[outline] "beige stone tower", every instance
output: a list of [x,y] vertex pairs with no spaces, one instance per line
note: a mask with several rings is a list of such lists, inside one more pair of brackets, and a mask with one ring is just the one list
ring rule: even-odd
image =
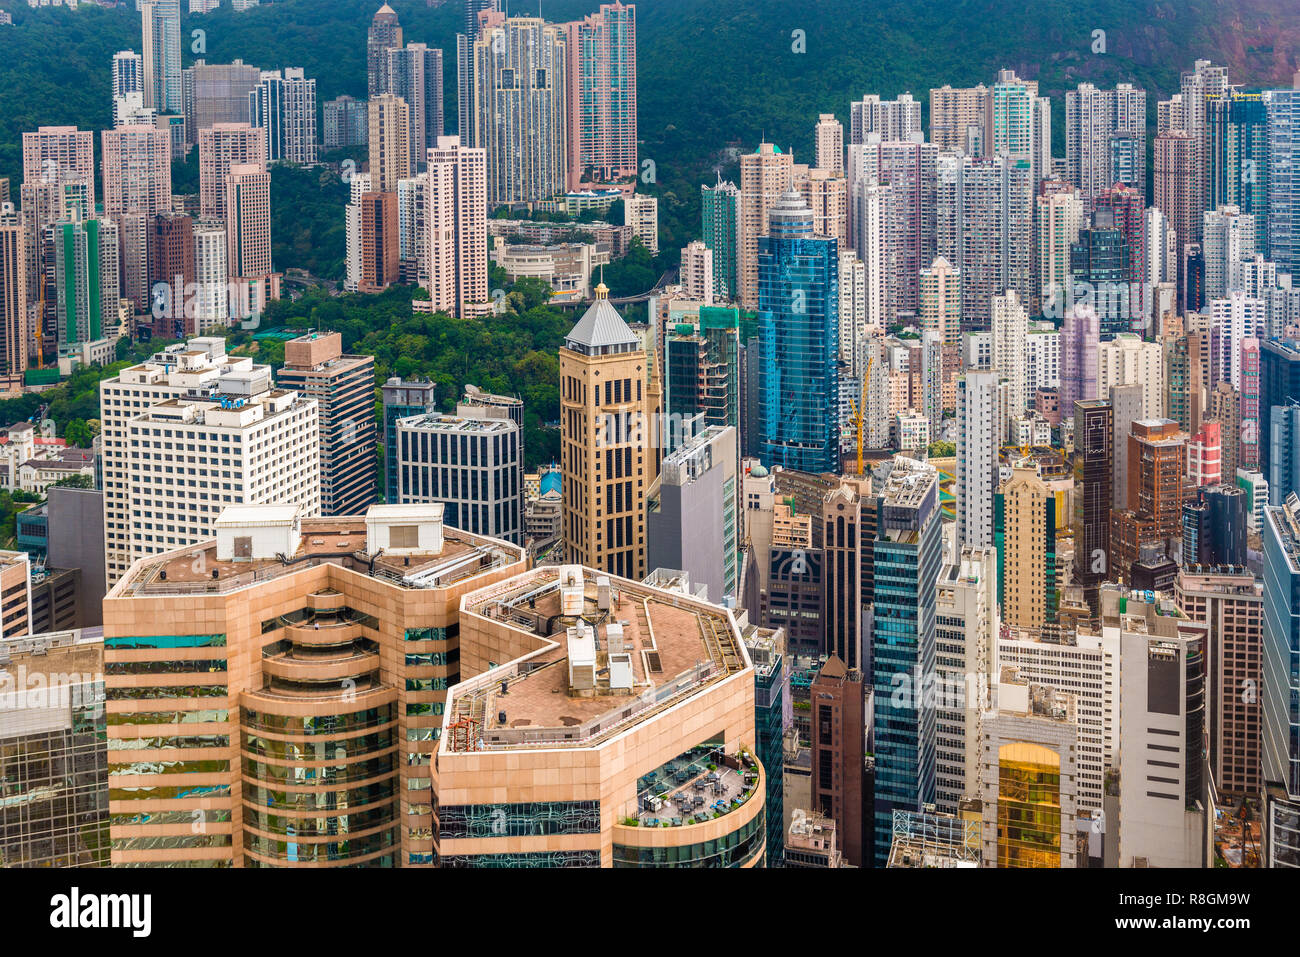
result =
[[560,357],[563,500],[563,530],[566,560],[640,581],[645,575],[645,494],[658,473],[658,390],[650,388],[649,358],[642,343],[608,300],[608,289],[602,282],[596,289],[597,298],[566,338]]

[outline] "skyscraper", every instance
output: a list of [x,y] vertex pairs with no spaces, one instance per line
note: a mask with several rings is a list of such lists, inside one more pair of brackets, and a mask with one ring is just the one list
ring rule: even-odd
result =
[[[24,190],[37,186],[49,187],[54,192],[53,201],[46,214],[35,225],[42,226],[57,219],[67,218],[68,207],[64,190],[72,186],[79,197],[83,218],[95,214],[93,133],[70,126],[51,127],[43,126],[36,131],[23,133],[22,141],[23,155],[22,169]],[[24,196],[23,206],[25,213],[29,204]]]
[[833,114],[820,114],[814,129],[815,155],[815,167],[833,174],[845,175],[844,133],[843,127]]
[[366,192],[360,197],[358,222],[359,240],[359,271],[356,289],[363,293],[379,293],[400,279],[398,207],[398,195],[390,192]]
[[[963,329],[989,329],[992,297],[1014,288],[1023,303],[1029,300],[1033,236],[1033,168],[1028,160],[1000,157],[980,160],[963,159],[955,177],[956,246],[948,260],[961,271],[963,303]],[[940,247],[940,255],[948,252]]]
[[199,131],[200,209],[202,217],[224,221],[226,217],[226,179],[232,166],[252,164],[265,169],[266,159],[265,130],[245,123],[222,123]]
[[1067,91],[1065,96],[1067,174],[1070,182],[1078,187],[1086,209],[1090,212],[1098,195],[1120,181],[1125,181],[1139,190],[1145,189],[1145,176],[1137,183],[1117,177],[1111,161],[1111,136],[1117,132],[1131,134],[1137,138],[1136,151],[1145,164],[1146,122],[1146,92],[1126,83],[1118,84],[1114,90],[1102,90],[1084,81],[1073,91]]
[[488,306],[486,207],[489,201],[485,150],[462,145],[458,137],[440,136],[436,148],[428,150],[428,179],[425,191],[426,264],[423,271],[430,294],[430,308],[461,317],[484,311]]
[[403,34],[397,13],[385,2],[374,15],[368,29],[367,38],[367,96],[372,99],[377,96],[390,91],[388,87],[387,51],[394,48],[401,49],[403,42]]
[[812,213],[793,189],[782,196],[768,212],[768,234],[758,240],[758,296],[760,352],[760,457],[767,464],[813,472],[837,472],[839,464],[838,413],[839,398],[838,357],[838,259],[835,239],[812,235]]
[[409,165],[412,173],[426,161],[425,150],[436,146],[444,131],[442,50],[419,43],[413,43],[401,48],[391,48],[387,50],[386,68],[388,73],[386,91],[402,99],[408,105],[410,157]]
[[596,289],[596,300],[570,332],[560,353],[561,437],[561,465],[564,492],[563,526],[566,560],[638,580],[646,577],[646,494],[658,473],[658,392],[651,392],[644,346],[608,301],[608,291],[602,282]]
[[972,371],[957,379],[957,468],[954,484],[957,544],[989,548],[993,543],[993,498],[998,479],[998,455],[1002,440],[999,428],[1004,419],[1001,413],[1001,392],[998,388],[1000,377],[997,373]]
[[[186,143],[198,143],[199,131],[221,123],[249,123],[253,118],[253,111],[257,109],[257,93],[265,75],[258,67],[236,59],[228,64],[211,64],[200,58],[182,72],[185,109]],[[253,125],[265,125],[254,121]]]
[[145,107],[154,109],[160,114],[184,115],[181,72],[180,27],[180,0],[140,0],[139,6],[142,16],[142,76]]
[[[227,357],[222,338],[197,338],[172,346],[100,383],[101,396],[106,578],[111,588],[135,559],[198,542],[210,535],[218,515],[226,505],[264,503],[301,504],[307,516],[320,513],[319,443],[316,401],[293,391],[273,389],[270,368],[246,358]],[[173,456],[217,457],[231,476],[192,476],[160,466],[150,450],[165,440],[173,442]]]
[[473,107],[475,115],[472,146],[486,150],[488,198],[491,203],[532,202],[549,199],[566,189],[569,129],[566,96],[569,85],[565,29],[535,17],[512,17],[491,13],[473,47]]
[[681,447],[664,456],[658,480],[648,490],[646,512],[647,568],[652,571],[659,568],[679,569],[688,573],[693,588],[705,588],[705,599],[716,602],[739,598],[739,543],[740,539],[737,430],[729,426],[707,426]]
[[1300,819],[1300,746],[1295,731],[1300,722],[1300,602],[1296,598],[1300,590],[1300,499],[1293,492],[1281,506],[1266,507],[1263,534],[1265,567],[1262,672],[1262,773],[1265,786],[1265,819],[1262,829],[1266,837],[1266,851],[1268,866],[1300,868],[1300,830],[1295,826]]
[[54,248],[53,265],[57,298],[58,346],[61,355],[76,353],[79,346],[102,339],[117,327],[119,298],[119,243],[117,227],[112,219],[102,218],[57,223],[51,227]]
[[713,253],[713,295],[722,300],[735,300],[738,294],[738,252],[740,205],[740,192],[734,183],[719,180],[714,187],[701,185],[702,233],[703,242]]
[[[431,864],[436,854],[431,767],[448,686],[459,683],[462,671],[459,605],[465,591],[496,584],[526,568],[525,555],[513,545],[445,527],[440,505],[370,507],[365,514],[320,519],[290,505],[227,507],[197,539],[146,557],[106,600],[105,633],[108,711],[120,734],[143,747],[111,750],[110,786],[146,789],[153,817],[146,825],[133,813],[112,818],[114,864],[292,867],[355,865],[391,867]],[[147,729],[157,712],[140,711],[137,701],[140,673],[178,675],[149,704],[176,718],[188,735],[157,740]],[[164,813],[181,822],[162,848],[150,829]],[[342,778],[317,775],[319,753],[351,769]],[[261,661],[256,669],[239,668],[238,661],[249,654]],[[156,771],[164,755],[177,762],[165,776]],[[367,552],[375,561],[354,564],[349,552]],[[474,567],[444,578],[450,567],[466,561]],[[284,812],[296,823],[281,831]],[[226,708],[227,701],[241,700],[246,707]],[[256,757],[240,760],[244,746]],[[219,733],[224,745],[203,736]]]
[[270,175],[263,166],[256,164],[233,164],[226,176],[225,220],[227,235],[227,264],[232,280],[236,282],[263,282],[272,275],[270,212]]
[[381,388],[383,408],[384,434],[383,438],[385,462],[385,502],[391,504],[398,503],[399,487],[397,465],[397,421],[402,418],[419,415],[435,409],[436,387],[434,383],[425,381],[406,381],[393,376]]
[[313,332],[285,342],[285,362],[279,373],[279,385],[316,400],[318,413],[321,515],[359,515],[376,502],[375,474],[374,357],[366,355],[347,355],[342,352],[342,334]]
[[21,376],[26,372],[28,363],[28,336],[25,243],[22,227],[15,222],[0,222],[0,378]]
[[869,94],[850,104],[850,130],[849,145],[867,143],[870,134],[877,133],[881,141],[909,141],[914,134],[922,133],[921,116],[922,112],[921,103],[907,92],[892,100],[882,100],[879,95]]
[[768,211],[792,185],[793,158],[772,143],[761,143],[756,151],[741,156],[741,177],[739,199],[737,277],[735,297],[742,308],[755,309],[759,298],[758,254],[760,238],[768,233]]
[[114,126],[121,125],[127,108],[127,97],[131,94],[139,94],[143,105],[143,63],[141,55],[131,50],[123,50],[114,54],[112,65],[112,113]]
[[383,93],[369,99],[369,130],[368,135],[369,157],[369,174],[374,192],[396,192],[400,181],[409,177],[412,171],[411,156],[410,108],[404,100],[390,93]]
[[1268,128],[1268,200],[1266,205],[1268,220],[1268,253],[1281,269],[1300,274],[1300,201],[1297,197],[1300,181],[1300,89],[1266,91],[1263,95],[1266,109]]
[[103,131],[101,135],[103,162],[103,194],[104,212],[111,216],[130,212],[152,215],[171,210],[171,158],[168,132],[150,126],[133,125]]
[[316,163],[318,151],[316,131],[316,81],[305,77],[303,69],[287,67],[282,71],[262,71],[258,85],[249,95],[251,125],[264,129],[268,162],[282,161],[301,164]]
[[1268,254],[1268,185],[1269,163],[1267,110],[1262,93],[1247,93],[1234,89],[1210,97],[1207,102],[1209,192],[1207,210],[1226,205],[1238,206],[1242,212],[1258,217],[1257,246],[1262,253]]
[[911,460],[898,459],[877,496],[877,528],[874,550],[875,591],[872,636],[873,723],[876,743],[875,758],[874,854],[877,867],[888,858],[894,810],[916,810],[936,797],[936,711],[925,703],[921,681],[933,673],[936,661],[935,584],[942,560],[938,473],[930,467]]
[[585,183],[608,183],[637,176],[637,76],[635,6],[617,1],[600,5],[599,12],[563,26],[566,32],[568,128],[567,187],[571,190],[582,188]]
[[474,48],[480,32],[481,14],[501,12],[501,0],[465,0],[465,13],[462,33],[458,33],[456,38],[457,76],[457,101],[458,133],[463,144],[476,144],[474,97]]
[[1113,498],[1114,461],[1113,411],[1109,399],[1081,399],[1073,403],[1075,445],[1073,467],[1075,487],[1073,529],[1075,545],[1074,562],[1074,579],[1083,585],[1084,597],[1094,618],[1100,611],[1099,585],[1110,578],[1110,517]]
[[1023,468],[1013,468],[1011,478],[1001,485],[994,499],[994,544],[999,560],[998,579],[1002,621],[1014,628],[1037,630],[1056,619],[1059,600],[1056,565],[1055,532],[1057,525],[1055,511],[1056,500],[1033,467]]

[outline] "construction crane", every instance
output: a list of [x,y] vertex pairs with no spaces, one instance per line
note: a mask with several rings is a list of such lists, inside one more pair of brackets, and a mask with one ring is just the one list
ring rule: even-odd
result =
[[38,369],[44,369],[43,346],[44,335],[43,330],[45,307],[45,292],[46,286],[43,275],[38,280],[40,287],[40,294],[35,327],[35,334]]
[[850,400],[856,431],[856,475],[863,476],[864,464],[863,427],[866,398],[870,373],[874,359],[874,355],[868,357],[868,363],[861,381],[859,397],[855,402],[851,396]]

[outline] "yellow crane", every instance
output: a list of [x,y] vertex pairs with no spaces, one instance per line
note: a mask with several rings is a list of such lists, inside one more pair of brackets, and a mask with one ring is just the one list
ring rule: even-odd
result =
[[856,474],[859,476],[863,475],[864,466],[863,443],[863,426],[868,383],[874,357],[869,355],[867,366],[861,381],[859,397],[857,401],[850,399],[856,431]]
[[40,293],[34,333],[36,342],[37,364],[38,369],[44,369],[43,352],[43,330],[45,306],[45,291],[46,287],[43,275],[39,276],[38,280],[40,288]]

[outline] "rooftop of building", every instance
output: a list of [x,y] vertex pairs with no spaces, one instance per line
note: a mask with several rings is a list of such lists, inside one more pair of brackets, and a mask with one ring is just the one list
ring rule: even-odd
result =
[[463,597],[461,609],[462,637],[472,616],[487,619],[512,632],[521,656],[460,683],[449,691],[442,745],[443,752],[593,746],[630,726],[750,667],[750,660],[733,617],[725,609],[686,595],[575,566],[543,566]]
[[[85,681],[102,680],[102,660],[103,643],[102,628],[96,627],[0,639],[0,672],[14,672],[21,667],[28,679],[37,674],[46,676],[52,684],[63,685]],[[33,689],[30,684],[22,682],[14,690],[20,693]],[[0,679],[0,687],[9,683]]]
[[936,812],[931,804],[921,811],[894,810],[893,814],[892,839],[887,868],[973,868],[979,866],[981,854],[981,801],[965,799],[960,803],[958,815]]
[[[147,597],[156,595],[225,593],[321,564],[332,564],[400,588],[436,588],[449,586],[475,575],[522,561],[523,549],[508,543],[442,525],[443,505],[435,503],[409,506],[373,506],[362,516],[300,518],[296,505],[239,506],[226,509],[217,521],[216,538],[137,561],[111,592],[111,597]],[[396,544],[406,534],[414,535],[415,544],[403,547]],[[394,532],[398,528],[415,532]],[[251,539],[245,547],[241,539]]]
[[400,428],[425,430],[430,431],[465,432],[492,434],[517,430],[517,426],[509,417],[490,417],[462,416],[449,413],[435,412],[427,412],[412,416],[400,418],[396,421]]

